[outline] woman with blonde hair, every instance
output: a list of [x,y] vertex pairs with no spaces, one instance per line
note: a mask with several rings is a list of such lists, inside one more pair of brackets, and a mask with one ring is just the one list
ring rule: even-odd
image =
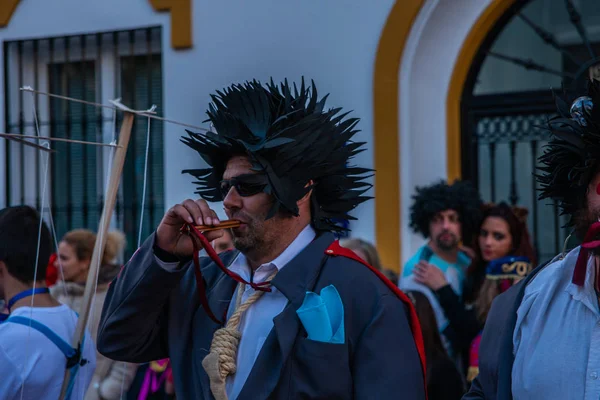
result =
[[357,255],[364,260],[370,265],[381,271],[382,269],[379,256],[377,251],[375,247],[370,243],[362,239],[358,238],[349,238],[340,240],[340,245],[344,247],[348,248],[353,251]]
[[398,281],[398,276],[392,271],[382,267],[378,252],[375,246],[369,242],[359,238],[349,238],[340,240],[340,245],[353,251],[354,253],[376,269],[381,272],[390,280],[395,283]]
[[[66,233],[59,243],[58,254],[55,264],[58,271],[59,281],[51,289],[52,295],[59,301],[79,313],[83,305],[83,296],[97,235],[88,229],[77,229]],[[121,399],[121,393],[126,393],[136,373],[137,365],[114,361],[107,358],[97,352],[97,363],[93,378],[84,398],[86,400],[104,400]],[[98,328],[102,310],[109,284],[119,273],[121,265],[118,261],[126,243],[125,235],[119,231],[114,231],[107,234],[105,249],[101,259],[96,291],[92,301],[88,324],[88,329],[96,343]]]

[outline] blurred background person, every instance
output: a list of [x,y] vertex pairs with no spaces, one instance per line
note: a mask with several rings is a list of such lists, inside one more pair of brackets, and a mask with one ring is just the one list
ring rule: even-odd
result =
[[449,329],[449,322],[437,298],[429,288],[417,279],[417,272],[429,268],[436,268],[443,273],[444,279],[459,298],[463,297],[467,270],[473,259],[472,250],[465,248],[462,243],[469,243],[479,227],[481,219],[481,198],[479,193],[470,181],[457,181],[450,185],[443,180],[427,186],[416,188],[410,215],[410,227],[427,240],[405,264],[398,285],[403,291],[415,290],[420,291],[427,297],[434,311],[442,341],[451,358],[455,358],[456,341]]
[[[519,268],[517,272],[528,272],[536,263],[535,251],[532,245],[526,223],[528,211],[520,207],[511,207],[503,202],[498,204],[488,204],[483,206],[483,218],[477,239],[474,245],[475,257],[467,272],[472,286],[477,293],[472,303],[460,298],[453,290],[442,271],[432,265],[422,265],[415,268],[415,280],[433,291],[448,321],[448,327],[445,333],[452,341],[455,352],[461,356],[464,372],[472,378],[476,375],[476,370],[472,368],[475,361],[467,361],[473,358],[472,343],[480,333],[494,298],[513,284],[517,278],[510,272],[510,268]],[[497,269],[503,267],[508,271],[505,280],[498,277]]]
[[[520,207],[509,207],[505,202],[497,205],[490,205],[485,213],[486,217],[480,231],[478,243],[479,265],[473,275],[480,275],[483,268],[485,277],[480,285],[474,307],[475,312],[482,329],[485,323],[493,301],[499,295],[528,275],[537,263],[535,251],[532,245],[526,223],[528,211]],[[478,355],[481,333],[480,331],[470,345],[468,374],[467,378],[470,383],[479,373]]]
[[233,242],[233,237],[231,231],[225,228],[223,236],[212,241],[211,244],[213,248],[217,253],[221,253],[228,250],[234,250],[235,248]]
[[175,399],[175,394],[173,382],[172,370],[169,358],[158,360],[140,366],[138,373],[127,397],[128,400],[170,400]]
[[406,293],[415,307],[422,331],[426,356],[426,364],[427,368],[426,375],[428,395],[428,400],[459,400],[466,391],[464,379],[455,364],[448,355],[444,347],[439,333],[437,328],[437,324],[433,310],[426,296],[421,291],[407,291]]
[[[55,266],[58,271],[58,280],[51,290],[52,295],[59,301],[79,313],[82,307],[84,291],[97,234],[89,230],[83,229],[77,229],[66,233],[59,243],[58,254]],[[127,392],[136,373],[137,366],[111,360],[97,352],[97,360],[96,367],[92,381],[84,399],[89,400],[116,400],[121,398],[121,394]],[[126,244],[124,233],[117,231],[107,233],[105,250],[101,260],[96,291],[92,301],[88,323],[88,327],[95,343],[97,336],[98,326],[107,290],[110,282],[119,273],[121,265],[115,262],[120,256]]]
[[340,240],[340,245],[353,251],[359,257],[366,261],[366,263],[372,266],[382,273],[391,281],[395,283],[398,279],[398,274],[389,269],[385,268],[381,265],[380,257],[376,248],[373,244],[365,240],[358,238],[348,238]]

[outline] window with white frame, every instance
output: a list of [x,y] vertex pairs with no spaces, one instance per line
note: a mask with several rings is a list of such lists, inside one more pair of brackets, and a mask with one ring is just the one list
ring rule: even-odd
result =
[[[120,130],[121,115],[112,110],[23,91],[21,87],[30,86],[37,90],[108,105],[110,99],[121,98],[122,103],[134,109],[147,109],[156,104],[158,113],[162,110],[162,80],[161,27],[152,27],[126,31],[93,33],[71,36],[4,42],[4,119],[6,132],[33,135],[37,134],[34,115],[36,110],[40,136],[64,138],[93,142],[110,143]],[[97,229],[104,201],[104,195],[110,159],[111,148],[69,143],[53,142],[51,146],[56,152],[50,155],[48,190],[50,203],[43,211],[45,217],[51,212],[55,223],[58,239],[69,230],[79,228]],[[163,127],[160,121],[153,120],[150,124],[150,146],[147,172],[144,176],[146,138],[148,119],[136,117],[133,128],[116,205],[111,226],[124,231],[128,240],[126,258],[136,249],[141,214],[144,219],[142,236],[146,237],[159,222],[164,210],[163,159]],[[16,142],[5,142],[2,167],[4,178],[2,205],[29,204],[42,211],[43,166],[45,156],[40,151]],[[147,187],[143,213],[142,208],[142,195],[145,176]]]

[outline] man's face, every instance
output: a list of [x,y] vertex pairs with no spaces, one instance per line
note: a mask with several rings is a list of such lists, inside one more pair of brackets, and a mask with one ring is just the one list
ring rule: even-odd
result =
[[231,249],[235,247],[233,243],[233,238],[232,234],[230,230],[225,230],[225,231],[224,235],[219,238],[215,239],[211,244],[217,253],[220,253]]
[[[223,205],[228,218],[239,220],[243,224],[239,227],[231,230],[235,247],[243,253],[265,249],[276,243],[279,235],[286,227],[286,218],[279,213],[268,220],[266,218],[274,201],[272,197],[262,191],[248,196],[243,196],[239,193],[244,191],[232,187],[224,197]],[[234,178],[240,178],[243,186],[243,177],[255,173],[251,168],[251,164],[248,158],[243,156],[235,156],[228,161],[222,180],[230,180]]]
[[435,215],[432,219],[429,226],[430,230],[430,236],[439,249],[446,251],[450,251],[456,249],[461,239],[461,225],[458,213],[454,210],[445,210]]
[[586,200],[587,202],[587,207],[579,212],[575,217],[576,231],[579,237],[583,239],[590,226],[595,222],[600,221],[600,172],[598,172],[594,178],[593,178],[588,187]]

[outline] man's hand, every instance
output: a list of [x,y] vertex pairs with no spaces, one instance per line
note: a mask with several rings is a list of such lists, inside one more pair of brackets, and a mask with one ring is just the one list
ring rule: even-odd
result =
[[[193,252],[193,245],[191,237],[180,232],[181,227],[187,222],[196,225],[214,225],[220,222],[216,213],[210,208],[205,200],[200,199],[195,201],[187,198],[183,203],[176,205],[168,210],[161,221],[157,230],[156,244],[163,250],[182,258],[186,258],[192,256]],[[209,242],[223,236],[223,230],[209,231],[204,235]]]
[[425,261],[421,261],[415,265],[414,270],[414,275],[416,281],[425,285],[433,290],[437,290],[448,284],[448,282],[443,272],[436,266]]

